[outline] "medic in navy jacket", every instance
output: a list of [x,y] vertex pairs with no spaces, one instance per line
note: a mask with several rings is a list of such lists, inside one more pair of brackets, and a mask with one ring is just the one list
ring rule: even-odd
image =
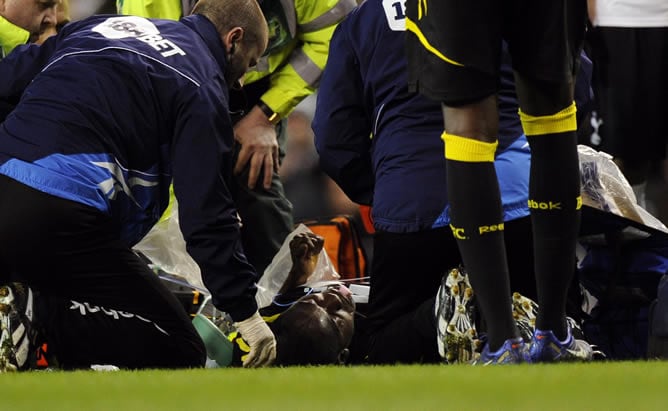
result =
[[[443,121],[440,104],[408,91],[406,58],[404,52],[405,19],[403,2],[398,0],[374,0],[364,2],[339,25],[330,44],[330,55],[319,89],[313,128],[322,169],[337,182],[350,199],[360,204],[373,205],[373,220],[376,230],[400,233],[448,226],[445,166],[442,140]],[[521,127],[508,53],[504,55],[499,96],[499,143],[495,164],[499,180],[506,221],[529,215],[527,205],[530,151]],[[589,99],[589,89],[586,83],[583,96]]]
[[[232,175],[233,134],[228,108],[228,86],[225,79],[226,55],[219,33],[204,16],[194,15],[177,22],[152,20],[131,16],[98,16],[68,25],[59,34],[40,47],[33,46],[25,53],[13,53],[0,62],[0,96],[4,99],[21,99],[21,103],[0,126],[0,173],[45,193],[91,206],[112,216],[118,225],[119,236],[129,247],[139,241],[159,218],[167,206],[169,185],[172,180],[179,203],[180,224],[190,254],[200,266],[204,282],[213,295],[215,305],[229,313],[236,321],[249,318],[257,309],[254,297],[256,274],[245,258],[239,239],[240,223],[228,189],[227,179]],[[75,66],[78,74],[86,71],[79,68],[95,67],[88,76],[73,75]],[[95,77],[100,70],[106,71],[107,76]]]

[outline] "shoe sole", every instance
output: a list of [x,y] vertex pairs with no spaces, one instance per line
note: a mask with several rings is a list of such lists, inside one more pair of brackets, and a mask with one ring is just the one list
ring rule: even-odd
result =
[[512,294],[512,314],[522,338],[526,343],[530,343],[532,339],[535,327],[538,304],[526,296],[524,296],[517,292]]
[[474,300],[474,294],[467,275],[457,268],[449,271],[448,275],[444,277],[437,298],[440,303],[436,311],[437,324],[438,348],[440,356],[449,364],[469,362],[473,360],[479,346],[479,342],[472,313]]
[[16,360],[13,337],[11,331],[11,321],[10,317],[14,306],[14,294],[9,286],[2,286],[0,289],[0,372],[12,372],[17,370]]
[[[33,307],[33,294],[31,289],[27,287],[21,289],[24,291],[17,291],[9,285],[0,286],[0,372],[7,371],[14,371],[25,368],[29,358],[31,345],[30,338],[30,329],[33,316],[32,305]],[[25,299],[25,307],[22,313],[17,305],[17,298],[22,292],[26,294],[20,297]]]

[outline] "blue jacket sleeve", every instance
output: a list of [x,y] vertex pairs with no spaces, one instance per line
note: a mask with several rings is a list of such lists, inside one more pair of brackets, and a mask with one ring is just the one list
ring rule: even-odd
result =
[[181,103],[175,133],[175,140],[172,146],[174,192],[179,204],[179,221],[189,253],[200,267],[204,284],[212,294],[214,306],[230,314],[235,321],[241,321],[251,316],[257,309],[255,298],[257,276],[252,266],[248,263],[243,251],[240,238],[240,222],[232,199],[227,180],[232,174],[233,133],[226,98],[223,93],[224,82],[219,80],[222,85],[202,85],[193,93],[192,98]]
[[0,122],[4,121],[6,117],[17,104],[23,92],[37,74],[44,68],[51,57],[55,49],[56,40],[53,36],[41,46],[33,44],[29,44],[18,46],[6,57],[0,60]]
[[315,135],[315,145],[320,157],[320,166],[341,188],[350,199],[356,203],[370,205],[373,197],[374,177],[371,156],[371,123],[368,113],[365,109],[363,92],[364,88],[354,51],[350,45],[350,39],[345,30],[347,25],[345,20],[335,31],[330,44],[330,52],[327,65],[324,71],[318,91],[316,110],[312,127]]
[[42,46],[34,44],[29,44],[18,46],[6,57],[0,61],[0,98],[4,100],[13,99],[18,100],[26,87],[32,80],[46,65],[54,52],[56,43],[56,37],[49,38]]

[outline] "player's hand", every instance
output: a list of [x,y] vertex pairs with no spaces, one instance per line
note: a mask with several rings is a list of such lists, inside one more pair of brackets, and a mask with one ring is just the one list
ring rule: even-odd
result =
[[275,361],[276,355],[276,341],[272,332],[257,311],[252,316],[243,321],[235,323],[235,326],[240,333],[243,339],[250,347],[250,351],[243,362],[243,367],[250,368],[262,367],[271,365]]
[[278,172],[279,162],[279,155],[277,138],[275,126],[269,122],[259,107],[255,106],[252,110],[237,123],[234,128],[235,138],[241,145],[237,161],[234,168],[234,174],[240,174],[248,165],[249,169],[248,187],[253,190],[261,176],[261,183],[266,190],[270,188],[274,170]]
[[293,263],[313,258],[317,258],[324,245],[324,238],[311,232],[302,232],[295,235],[289,244]]
[[291,254],[292,266],[284,283],[279,291],[281,293],[298,286],[306,283],[315,270],[320,253],[324,245],[324,238],[313,233],[307,232],[303,232],[295,235],[289,244]]

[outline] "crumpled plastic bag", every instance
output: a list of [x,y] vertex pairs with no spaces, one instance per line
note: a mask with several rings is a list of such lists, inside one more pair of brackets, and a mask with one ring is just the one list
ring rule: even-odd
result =
[[[270,305],[274,297],[285,281],[292,266],[292,261],[289,244],[293,237],[298,234],[306,232],[313,233],[305,224],[299,224],[295,230],[288,235],[278,252],[275,256],[257,285],[256,301],[259,307],[264,307]],[[308,286],[325,281],[339,280],[340,276],[336,271],[323,246],[314,271],[304,286]]]
[[637,200],[633,190],[621,171],[608,153],[597,151],[589,146],[579,145],[578,150],[580,164],[582,187],[582,200],[584,205],[617,215],[647,226],[654,229],[668,233],[668,228],[659,220],[637,204]]
[[198,265],[186,251],[186,244],[179,226],[178,209],[178,205],[175,200],[172,205],[172,211],[168,218],[162,218],[149,232],[140,242],[136,244],[133,248],[146,256],[158,268],[168,273],[177,275],[183,277],[192,285],[201,289],[205,288],[203,283],[200,269]]
[[[137,245],[133,248],[146,256],[158,268],[168,273],[183,277],[189,284],[200,289],[206,289],[203,283],[200,269],[198,265],[186,251],[185,241],[179,227],[178,210],[178,203],[173,201],[171,215],[167,218],[161,219]],[[312,232],[306,225],[300,224],[293,232],[288,235],[277,254],[276,254],[257,285],[258,289],[256,298],[259,308],[269,305],[287,277],[292,265],[289,243],[297,233]],[[339,280],[340,276],[336,271],[324,248],[319,256],[314,272],[310,277],[305,287],[323,281]]]

